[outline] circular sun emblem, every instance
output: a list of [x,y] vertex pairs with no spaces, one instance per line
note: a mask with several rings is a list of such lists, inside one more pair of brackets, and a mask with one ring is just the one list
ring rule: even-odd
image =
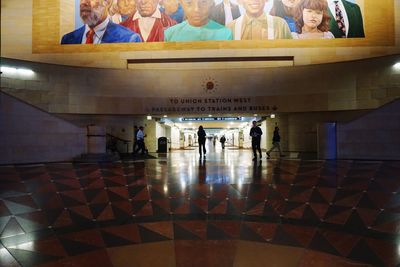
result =
[[214,78],[208,77],[206,78],[205,78],[202,84],[202,88],[204,89],[206,93],[214,93],[218,88],[218,83]]

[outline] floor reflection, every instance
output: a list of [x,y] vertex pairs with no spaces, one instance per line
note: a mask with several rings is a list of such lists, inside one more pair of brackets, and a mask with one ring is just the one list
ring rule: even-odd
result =
[[244,266],[266,266],[270,263],[276,266],[312,266],[313,261],[321,266],[397,266],[400,262],[399,254],[400,196],[400,161],[363,161],[341,160],[337,161],[267,160],[253,162],[251,150],[224,149],[208,145],[206,158],[200,158],[196,150],[175,151],[156,159],[93,164],[53,163],[32,165],[0,166],[0,266],[132,266],[134,262],[141,266]]

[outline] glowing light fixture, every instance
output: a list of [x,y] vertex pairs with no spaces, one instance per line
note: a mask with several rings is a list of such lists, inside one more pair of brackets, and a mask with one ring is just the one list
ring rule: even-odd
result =
[[270,117],[270,118],[274,119],[275,118],[275,114],[271,114]]
[[1,72],[5,74],[15,74],[17,71],[17,69],[15,68],[3,66],[1,66]]
[[209,113],[208,117],[212,117],[211,113],[210,115]]
[[167,115],[163,115],[164,119],[165,118],[169,117]]
[[152,116],[148,115],[147,118],[147,120],[152,120]]
[[400,62],[397,63],[392,66],[397,70],[400,70]]
[[35,73],[33,71],[29,69],[19,68],[18,70],[17,68],[17,73],[24,76],[31,76]]
[[34,75],[34,72],[32,70],[23,68],[18,68],[3,66],[1,66],[1,70],[2,74],[4,73],[6,75],[13,75],[17,74],[21,76],[30,76]]

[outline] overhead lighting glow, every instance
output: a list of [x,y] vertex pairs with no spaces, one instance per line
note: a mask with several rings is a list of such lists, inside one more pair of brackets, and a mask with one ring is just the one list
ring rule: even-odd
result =
[[275,118],[275,114],[271,114],[270,117],[270,118],[274,119]]
[[212,117],[211,113],[210,115],[209,113],[208,117]]
[[30,76],[34,75],[34,72],[32,70],[23,68],[18,68],[3,66],[1,66],[1,72],[5,74],[6,75],[13,75],[17,74],[23,76]]
[[400,70],[400,62],[399,62],[395,64],[394,63],[393,67],[398,70]]
[[30,76],[34,74],[34,72],[32,70],[28,69],[19,68],[18,70],[17,68],[17,72],[21,75],[26,76]]
[[152,116],[148,115],[147,118],[147,120],[152,120]]
[[1,66],[1,72],[5,74],[15,74],[17,71],[17,69],[15,68],[3,66]]
[[165,118],[169,117],[167,115],[163,115],[164,119]]

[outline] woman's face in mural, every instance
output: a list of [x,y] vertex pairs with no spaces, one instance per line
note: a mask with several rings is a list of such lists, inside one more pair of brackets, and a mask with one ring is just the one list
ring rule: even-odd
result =
[[184,12],[187,18],[188,23],[193,26],[198,27],[202,26],[208,23],[208,18],[210,9],[213,3],[212,0],[181,0],[181,3],[184,10]]
[[301,1],[299,0],[282,0],[283,5],[289,8],[293,8]]
[[104,20],[107,15],[108,6],[109,2],[105,0],[80,0],[80,16],[83,22],[91,27],[93,27],[99,24]]
[[121,15],[129,15],[133,14],[136,10],[136,7],[135,0],[118,0],[117,2],[118,10]]
[[311,30],[316,28],[321,24],[323,17],[323,11],[321,10],[317,10],[304,8],[303,10],[303,14],[304,28],[307,30]]

